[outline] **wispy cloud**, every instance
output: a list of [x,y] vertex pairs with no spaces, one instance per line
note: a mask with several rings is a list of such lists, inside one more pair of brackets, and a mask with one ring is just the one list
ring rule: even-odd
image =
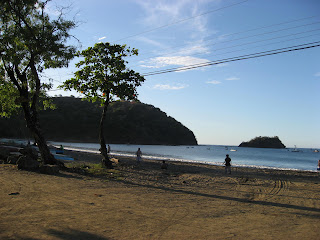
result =
[[101,37],[97,39],[100,41],[106,38],[106,36]]
[[185,88],[189,86],[187,85],[180,85],[176,86],[167,84],[158,84],[154,86],[153,89],[164,90],[180,90]]
[[228,77],[230,78],[226,78],[225,80],[230,81],[240,80],[240,78],[236,77]]
[[318,73],[314,74],[315,77],[320,77],[320,72],[316,72]]
[[169,47],[165,44],[162,44],[161,42],[153,40],[144,36],[137,36],[139,37],[135,37],[135,39],[144,43],[150,44],[150,45],[162,48],[166,48]]
[[221,84],[221,82],[216,80],[211,80],[213,81],[208,81],[205,83],[212,84],[216,84],[214,85]]
[[209,29],[207,27],[207,15],[200,16],[202,12],[207,12],[208,2],[212,8],[212,4],[219,4],[219,0],[212,3],[212,0],[202,0],[198,1],[190,0],[174,0],[170,1],[166,0],[135,0],[136,3],[141,6],[144,12],[144,16],[141,22],[145,26],[154,28],[157,27],[170,26],[173,24],[179,24],[180,29],[186,29],[189,33],[189,37],[193,39],[197,39],[205,37],[209,33]]
[[151,68],[158,68],[170,66],[170,65],[184,67],[191,65],[198,64],[204,64],[210,62],[206,59],[199,58],[188,56],[172,56],[170,57],[159,57],[153,58],[150,60],[148,65],[141,65],[142,67]]

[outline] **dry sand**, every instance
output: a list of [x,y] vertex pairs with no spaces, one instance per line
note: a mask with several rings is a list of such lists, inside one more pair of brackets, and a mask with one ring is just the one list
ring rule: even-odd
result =
[[[93,176],[62,170],[57,176],[17,170],[13,165],[0,165],[0,239],[89,239],[93,240],[98,239],[217,239],[320,239],[320,173],[233,168],[232,175],[225,175],[222,167],[188,163],[170,162],[168,170],[161,170],[159,162],[145,161],[139,166],[131,158],[122,158],[116,169],[103,176]],[[101,159],[99,155],[76,152],[69,152],[78,161],[97,162]]]

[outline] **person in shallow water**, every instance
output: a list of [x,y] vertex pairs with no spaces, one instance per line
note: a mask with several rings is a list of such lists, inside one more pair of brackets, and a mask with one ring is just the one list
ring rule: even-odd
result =
[[230,175],[231,173],[231,159],[227,153],[225,160],[224,165],[225,163],[225,171],[226,175],[228,171]]

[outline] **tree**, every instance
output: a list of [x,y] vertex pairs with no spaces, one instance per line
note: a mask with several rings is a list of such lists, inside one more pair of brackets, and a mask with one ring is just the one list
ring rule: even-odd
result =
[[0,17],[0,96],[8,96],[8,98],[0,98],[2,116],[9,116],[19,105],[23,110],[27,126],[32,134],[38,146],[43,162],[49,164],[55,164],[56,161],[49,150],[39,124],[38,113],[39,98],[46,93],[48,85],[42,82],[39,75],[44,69],[51,68],[55,68],[67,66],[69,60],[73,58],[75,51],[74,47],[65,45],[66,40],[70,38],[69,30],[75,27],[75,22],[64,20],[62,14],[54,20],[50,20],[49,16],[45,12],[45,8],[48,1],[43,2],[36,0],[1,0]]
[[62,86],[65,90],[69,90],[73,89],[85,95],[84,99],[94,102],[99,101],[103,107],[99,128],[99,134],[100,150],[102,157],[102,164],[108,168],[113,167],[108,157],[103,128],[104,130],[104,122],[109,104],[112,101],[117,98],[124,100],[137,100],[137,94],[136,89],[144,81],[144,77],[132,70],[128,69],[126,65],[128,62],[124,60],[126,57],[139,54],[137,50],[126,47],[126,45],[122,45],[106,43],[97,43],[92,47],[77,53],[78,57],[84,58],[75,65],[81,70],[75,72],[75,77],[64,82]]

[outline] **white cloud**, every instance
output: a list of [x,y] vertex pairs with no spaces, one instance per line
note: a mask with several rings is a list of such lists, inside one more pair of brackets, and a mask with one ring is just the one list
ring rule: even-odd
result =
[[229,81],[240,80],[240,78],[236,77],[230,77],[225,79],[225,80]]
[[97,39],[100,41],[106,38],[106,36],[101,37]]
[[158,84],[154,86],[153,89],[164,90],[180,90],[185,88],[189,86],[188,85],[172,86],[174,85],[164,84]]
[[[187,29],[192,31],[189,37],[198,39],[208,35],[207,20],[208,16],[199,16],[208,10],[208,3],[212,8],[212,0],[202,0],[198,1],[190,0],[174,0],[176,1],[160,0],[155,1],[153,0],[136,0],[136,3],[140,5],[144,11],[145,15],[141,22],[146,26],[154,28],[168,25],[169,26],[174,23],[181,24]],[[219,4],[219,1],[217,1],[213,4]]]
[[213,81],[207,81],[208,84],[213,84],[218,85],[216,84],[221,84],[221,82],[216,80],[211,80]]
[[315,77],[320,77],[320,72],[316,72],[318,73],[314,74]]
[[175,66],[179,66],[184,67],[196,64],[204,64],[210,62],[206,59],[199,58],[187,56],[172,56],[170,57],[159,57],[153,58],[149,61],[149,65],[141,65],[141,66],[149,68],[157,68],[166,67],[171,65]]
[[192,45],[182,48],[178,51],[180,53],[186,55],[190,55],[202,53],[203,54],[209,54],[210,52],[209,48],[203,45],[202,41],[198,42],[200,43],[192,43]]
[[158,47],[163,48],[167,48],[168,46],[159,42],[143,36],[138,36],[140,37],[136,37],[135,39],[148,44]]

